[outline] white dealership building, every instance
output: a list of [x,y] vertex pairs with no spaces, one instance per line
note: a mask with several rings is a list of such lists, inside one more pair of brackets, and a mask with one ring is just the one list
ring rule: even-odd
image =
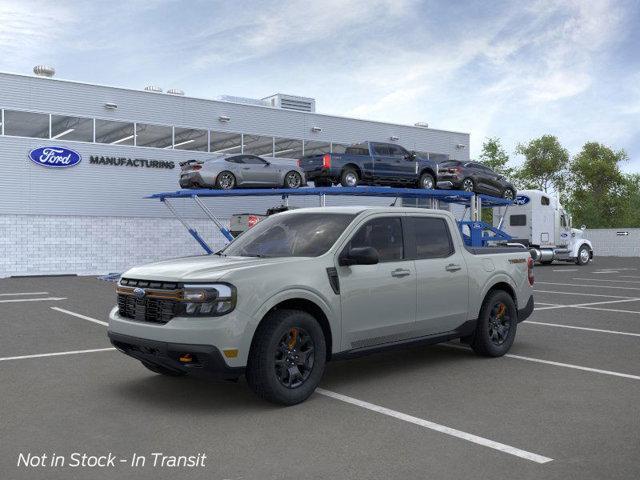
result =
[[[434,159],[452,158],[466,160],[469,156],[469,134],[432,129],[423,124],[415,126],[392,124],[316,113],[314,99],[278,94],[259,100],[223,96],[215,100],[190,97],[177,89],[164,92],[157,87],[135,90],[51,78],[52,68],[38,67],[34,76],[0,73],[0,155],[2,199],[0,206],[0,276],[58,274],[97,274],[119,272],[135,264],[173,256],[202,253],[199,246],[160,202],[143,198],[152,193],[178,190],[179,162],[191,159],[206,159],[217,153],[250,153],[292,160],[309,153],[342,152],[346,145],[366,140],[397,143],[408,149],[429,154]],[[261,212],[281,202],[279,197],[240,197],[206,202],[221,219],[228,219],[232,213]],[[193,205],[177,203],[177,207],[212,245],[222,246],[224,239]],[[66,168],[49,168],[30,160],[30,152],[52,148],[70,150],[77,153]],[[327,200],[329,204],[363,202],[357,198],[332,197]],[[292,198],[291,204],[316,205],[315,197]]]

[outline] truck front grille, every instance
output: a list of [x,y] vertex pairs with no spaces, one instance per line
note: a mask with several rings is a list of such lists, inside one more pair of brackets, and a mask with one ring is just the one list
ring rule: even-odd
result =
[[[137,321],[164,324],[177,315],[182,305],[180,301],[182,294],[181,285],[171,282],[161,282],[131,279],[122,278],[117,288],[118,309],[121,316]],[[144,289],[146,294],[141,298],[135,295],[135,290]]]

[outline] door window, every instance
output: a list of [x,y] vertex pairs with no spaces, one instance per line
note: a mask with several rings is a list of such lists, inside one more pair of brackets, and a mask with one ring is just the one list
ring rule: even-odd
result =
[[403,259],[404,251],[402,229],[402,224],[400,219],[396,217],[384,217],[372,220],[363,225],[354,236],[349,244],[348,248],[372,247],[377,250],[380,262],[398,261]]
[[375,143],[374,148],[376,155],[381,156],[386,156],[390,155],[389,149],[388,145],[376,144]]
[[416,253],[415,258],[418,259],[441,258],[450,256],[454,252],[454,248],[448,227],[445,220],[441,218],[417,217],[412,217]]
[[389,145],[388,147],[389,151],[389,155],[397,157],[404,157],[408,152],[401,147],[396,145]]
[[260,157],[249,155],[243,157],[244,163],[247,164],[261,165],[265,165],[268,163]]

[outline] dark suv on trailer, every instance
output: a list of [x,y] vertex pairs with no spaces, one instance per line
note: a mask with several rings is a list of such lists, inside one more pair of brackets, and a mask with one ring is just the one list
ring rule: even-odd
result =
[[437,187],[440,189],[451,189],[468,191],[511,199],[515,199],[516,193],[516,189],[513,184],[506,179],[503,175],[495,172],[488,167],[478,162],[470,161],[447,160],[439,163],[439,171]]

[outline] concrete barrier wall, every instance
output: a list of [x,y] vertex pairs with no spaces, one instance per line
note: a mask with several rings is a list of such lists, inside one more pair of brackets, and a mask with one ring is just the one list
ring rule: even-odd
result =
[[640,228],[621,228],[617,229],[586,229],[584,237],[592,242],[595,256],[634,257],[640,257]]

